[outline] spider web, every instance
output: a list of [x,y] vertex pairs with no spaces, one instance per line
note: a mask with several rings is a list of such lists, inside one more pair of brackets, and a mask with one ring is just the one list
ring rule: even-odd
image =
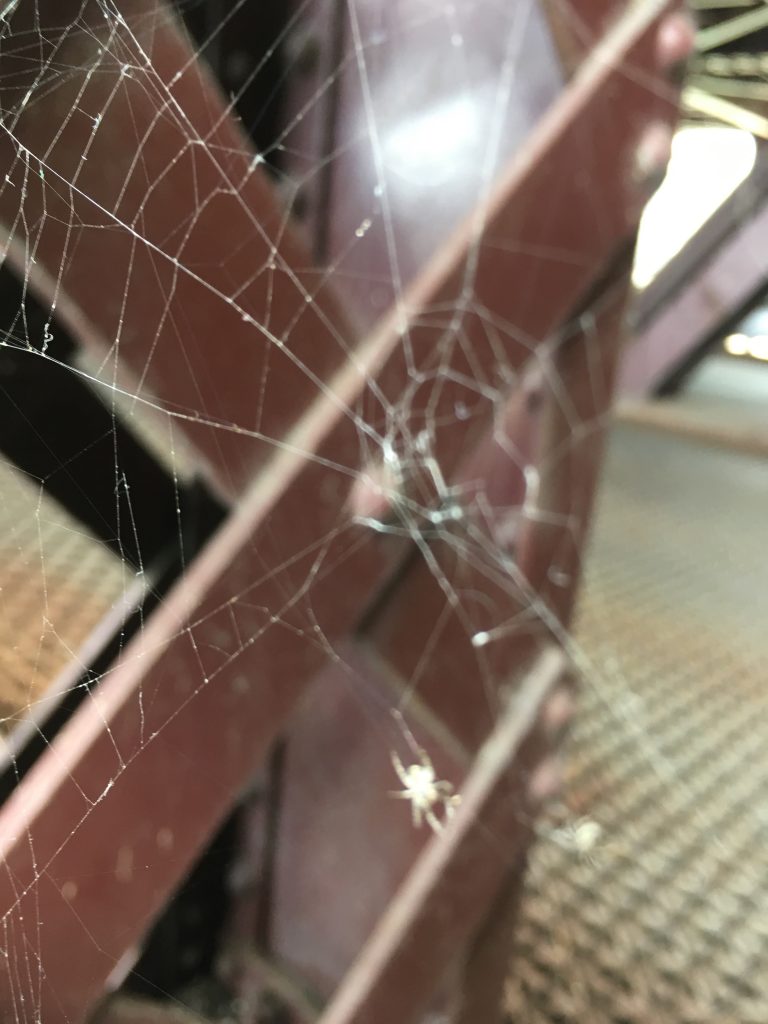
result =
[[[150,2],[132,4],[130,17],[108,0],[48,4],[22,0],[1,10],[0,87],[5,178],[0,190],[6,261],[2,297],[8,436],[3,467],[3,691],[8,787],[25,776],[33,753],[57,757],[57,730],[90,702],[102,712],[101,732],[114,749],[114,771],[97,793],[73,773],[76,800],[64,843],[86,842],[90,818],[189,704],[202,701],[258,643],[286,648],[278,680],[263,680],[266,706],[304,657],[326,665],[287,735],[253,777],[238,814],[223,826],[175,905],[149,938],[118,959],[84,929],[81,940],[112,960],[111,982],[213,1012],[191,985],[216,954],[199,935],[217,936],[226,895],[259,889],[248,861],[279,869],[244,837],[265,814],[264,834],[312,844],[320,863],[334,863],[335,813],[370,802],[372,833],[411,816],[387,791],[401,786],[391,758],[459,788],[462,747],[424,711],[448,621],[464,634],[484,729],[499,715],[497,650],[509,639],[550,633],[564,645],[600,703],[604,674],[551,610],[550,590],[570,585],[567,551],[554,550],[544,595],[529,583],[515,561],[514,539],[531,520],[580,537],[583,512],[546,514],[538,502],[542,468],[525,430],[543,384],[554,394],[575,446],[604,421],[584,422],[553,367],[563,334],[537,342],[477,299],[480,242],[470,249],[457,300],[420,308],[413,297],[419,276],[464,219],[481,216],[499,174],[564,85],[558,55],[538,3],[387,6],[308,4],[264,11],[249,0],[227,5],[182,3],[176,13]],[[409,544],[442,595],[442,612],[418,634],[399,687],[369,685],[361,655],[325,627],[334,571],[357,558],[373,534],[384,556]],[[276,495],[300,462],[312,465],[319,499],[328,492],[344,512],[320,535],[297,524],[292,548],[274,522],[248,550],[250,566],[185,620],[173,583],[214,545],[229,502],[258,503],[252,480]],[[114,674],[155,655],[156,620],[175,614],[188,649],[175,712],[157,719],[154,691],[141,692],[139,742],[132,746],[110,730],[105,686]],[[50,966],[42,952],[46,921],[18,919],[26,894],[45,878],[58,849],[32,850],[33,878],[10,880],[17,899],[4,915],[2,936],[15,1022],[39,1020]],[[450,422],[472,426],[484,418],[494,426],[490,453],[505,460],[507,484],[446,472],[440,440]],[[688,787],[638,717],[629,739],[669,790]],[[303,426],[305,410],[352,425],[353,447],[317,449]],[[205,132],[184,106],[208,90],[211,66],[243,131],[211,106]],[[408,383],[380,374],[373,347],[355,341],[398,326],[397,358]],[[205,787],[214,771],[202,742],[198,761],[176,763],[159,785]],[[194,40],[188,53],[167,54],[161,39],[170,19],[183,16]],[[314,967],[320,990],[354,951],[329,944]],[[258,892],[251,899],[255,942],[282,939]],[[212,382],[201,375],[203,344],[237,372]],[[145,869],[121,846],[115,871],[131,882]],[[185,970],[164,975],[159,951],[173,940]],[[174,847],[176,827],[172,815],[155,837],[159,857]],[[607,371],[596,339],[589,378],[598,393]],[[52,882],[77,917],[78,885],[56,877]],[[137,152],[128,169],[109,161],[128,135]],[[181,220],[171,191],[184,177],[188,206]],[[85,315],[72,296],[96,293],[105,300]],[[206,885],[213,893],[208,910],[186,897]],[[79,265],[101,268],[95,283],[78,278]],[[260,681],[234,673],[235,683],[246,693]],[[481,359],[470,318],[494,360]],[[257,41],[234,39],[248,23]],[[342,765],[333,752],[342,742],[349,749]],[[158,387],[172,378],[172,401]],[[168,938],[188,927],[194,939]],[[278,817],[274,794],[287,793]]]

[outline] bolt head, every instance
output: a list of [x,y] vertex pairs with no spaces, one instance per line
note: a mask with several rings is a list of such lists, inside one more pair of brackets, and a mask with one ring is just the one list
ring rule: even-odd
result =
[[675,78],[681,78],[687,61],[695,46],[696,26],[690,14],[681,10],[670,14],[663,19],[659,26],[656,38],[656,58],[659,65],[664,71],[673,73]]
[[563,767],[562,760],[556,756],[550,756],[541,762],[533,771],[528,782],[528,798],[535,804],[540,804],[550,800],[562,791],[563,783]]
[[653,194],[664,179],[672,150],[673,129],[666,121],[654,121],[647,125],[637,146],[634,157],[633,177],[636,186],[643,191],[646,198]]

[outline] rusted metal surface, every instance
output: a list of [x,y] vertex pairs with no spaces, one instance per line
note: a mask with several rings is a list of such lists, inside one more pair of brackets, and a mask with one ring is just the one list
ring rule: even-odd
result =
[[[564,321],[630,233],[639,202],[629,170],[638,133],[650,119],[672,116],[673,93],[649,87],[640,71],[653,67],[655,21],[668,5],[660,2],[630,12],[610,35],[484,201],[403,295],[402,304],[356,349],[356,358],[331,376],[344,354],[335,299],[306,303],[304,289],[318,295],[265,179],[246,170],[245,146],[195,72],[173,82],[173,93],[206,139],[232,145],[234,166],[222,170],[203,147],[187,146],[190,130],[163,120],[145,147],[149,180],[167,182],[144,206],[143,236],[163,231],[189,213],[191,166],[204,196],[224,181],[226,190],[197,214],[189,239],[162,254],[155,239],[146,247],[170,273],[159,281],[141,278],[153,263],[129,226],[147,182],[131,182],[124,211],[95,169],[106,158],[97,131],[86,165],[70,163],[89,139],[77,128],[44,167],[61,182],[80,174],[72,202],[92,219],[96,212],[85,196],[98,196],[106,224],[122,223],[124,233],[85,232],[62,283],[59,309],[80,332],[120,338],[119,358],[141,374],[159,401],[191,418],[186,429],[223,493],[245,493],[230,518],[0,812],[3,864],[0,893],[9,954],[0,973],[0,1006],[33,1005],[42,1020],[81,1019],[115,966],[133,946],[257,766],[303,690],[325,665],[328,650],[352,630],[419,536],[419,511],[407,524],[409,537],[385,536],[351,521],[348,493],[365,459],[354,409],[378,430],[382,410],[372,384],[392,403],[438,367],[447,380],[493,371],[500,357],[486,337],[478,308],[516,327],[502,357],[510,370],[521,367],[536,345]],[[442,904],[455,917],[444,935],[467,936],[473,922],[455,873],[486,857],[488,838],[511,828],[509,800],[495,806],[495,784],[539,702],[524,689],[529,715],[500,727],[506,743],[476,764],[452,838],[430,844],[389,915],[328,1018],[342,1020],[351,1005],[384,1014],[386,978],[412,979],[392,988],[389,1020],[408,1020],[425,1001],[448,947],[442,938],[421,963],[412,954]],[[431,432],[431,450],[450,483],[489,427],[494,404],[484,401],[466,422],[450,414],[466,396],[460,384],[446,383],[428,415],[446,428]],[[166,12],[134,5],[129,13],[152,41],[152,61],[168,83],[188,56]],[[73,95],[53,89],[14,128],[33,156]],[[461,315],[464,343],[444,358],[446,327],[419,317],[424,310],[456,305],[471,284],[475,310]],[[120,330],[104,299],[124,283],[129,251],[132,286],[149,289]],[[479,916],[513,862],[500,857],[494,870],[476,872],[475,907]],[[53,206],[39,245],[37,262],[58,264],[64,242]],[[180,308],[195,308],[196,323],[177,336],[155,303],[171,294]],[[406,493],[417,509],[435,507],[424,466],[416,465]],[[268,349],[274,394],[254,413],[251,383],[262,371]],[[124,172],[133,157],[135,135],[109,137],[109,156]],[[127,79],[117,89],[115,131],[121,103],[136,103],[138,123],[152,113]],[[426,424],[426,403],[414,389],[408,429],[415,436]],[[287,269],[254,273],[272,253],[277,231]],[[40,15],[60,25],[76,7],[49,4]],[[45,185],[30,178],[26,210],[34,210]],[[293,356],[328,382],[324,388],[286,355],[286,336]],[[194,260],[199,243],[204,270],[192,277],[180,268]],[[227,336],[227,364],[210,338]],[[0,212],[9,222],[10,188],[0,197]],[[29,956],[45,970],[28,980]],[[490,816],[474,829],[472,811],[487,811]],[[248,432],[280,442],[264,448]],[[224,299],[242,285],[236,309]],[[192,365],[180,372],[181,349]],[[413,829],[401,814],[400,834]],[[110,259],[98,247],[106,234]]]

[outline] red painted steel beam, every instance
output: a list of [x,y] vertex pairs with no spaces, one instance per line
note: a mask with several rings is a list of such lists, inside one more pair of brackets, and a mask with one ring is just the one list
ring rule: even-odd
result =
[[[539,398],[546,404],[542,448],[528,453],[525,460],[542,471],[538,509],[556,518],[556,526],[537,524],[517,532],[518,548],[505,569],[499,543],[504,523],[484,524],[471,507],[472,489],[463,498],[467,520],[435,532],[424,517],[424,541],[434,561],[430,567],[421,558],[413,562],[367,632],[366,640],[388,674],[409,692],[407,706],[417,721],[423,704],[430,709],[421,722],[426,728],[439,715],[442,729],[432,732],[428,746],[431,756],[443,746],[445,724],[471,750],[482,741],[498,714],[496,687],[514,685],[515,673],[548,628],[538,612],[482,650],[472,647],[470,621],[478,630],[510,623],[516,613],[532,609],[531,594],[540,600],[555,622],[567,623],[579,570],[579,562],[601,452],[601,434],[612,392],[613,371],[625,288],[605,281],[582,325],[539,359],[535,349],[531,361],[545,371]],[[313,729],[314,702],[291,731],[288,757],[290,774],[281,822],[281,859],[275,901],[275,953],[326,991],[387,902],[380,869],[374,867],[377,832],[370,829],[371,818],[384,823],[388,838],[387,877],[397,874],[424,839],[408,830],[406,817],[394,822],[383,800],[358,800],[358,794],[383,791],[391,774],[386,757],[358,757],[354,774],[329,763],[334,750],[366,747],[387,727],[385,722],[370,724],[356,709],[354,699],[343,687],[324,691],[325,710],[319,730]],[[638,139],[660,110],[672,120],[674,87],[666,94],[663,83],[666,67],[658,58],[658,34],[647,33],[640,56],[625,64],[602,53],[583,71],[586,81],[626,70],[649,92],[647,107],[629,105],[627,119],[616,117],[627,94],[607,93],[617,104],[609,113],[601,105],[599,90],[579,113],[578,128],[566,140],[559,134],[547,156],[547,168],[579,166],[583,139],[597,137],[602,116],[632,124]],[[520,507],[520,469],[488,438],[459,468],[453,482],[481,480],[494,516],[506,505]],[[600,174],[586,183],[574,175],[553,185],[554,195],[565,194],[578,210],[585,202],[600,220],[600,207],[592,206],[605,181],[614,182],[632,162],[632,148],[618,145],[613,158],[594,161]],[[332,856],[343,877],[356,880],[353,919],[329,937],[326,924],[338,905],[338,892],[302,852],[315,843],[321,847],[320,861]],[[504,430],[511,441],[527,443],[534,430],[536,395],[523,381],[508,410]],[[513,242],[486,266],[486,275],[499,282],[516,281],[518,247]],[[534,224],[547,223],[547,197],[524,175],[516,191],[538,205],[521,202]],[[538,298],[542,315],[561,300],[541,266]],[[471,518],[477,542],[469,555],[455,552],[445,538],[452,530],[459,547]],[[303,789],[301,766],[324,763],[324,785]],[[624,245],[624,258],[630,252],[633,229],[628,223],[605,249],[604,260]],[[341,805],[345,840],[337,850],[322,830],[326,821],[339,821]],[[454,584],[462,607],[455,613],[435,577],[435,568],[443,580]],[[595,237],[585,218],[580,222],[589,246]],[[482,543],[492,546],[494,555],[483,564]],[[509,213],[510,236],[514,239],[516,206]],[[528,584],[516,594],[515,572]],[[545,385],[555,379],[562,385],[554,394]],[[443,418],[456,428],[447,402]],[[550,116],[556,120],[563,110],[556,106]],[[506,299],[511,307],[518,296],[516,291]],[[355,681],[366,672],[352,671]],[[461,321],[471,324],[471,311]]]
[[[411,828],[409,818],[385,796],[393,778],[386,749],[387,715],[371,709],[401,704],[404,685],[414,688],[405,705],[411,730],[433,759],[438,777],[457,782],[466,766],[439,730],[430,734],[429,727],[437,718],[473,750],[483,717],[496,722],[510,693],[527,684],[509,670],[525,663],[544,635],[556,633],[543,615],[493,639],[493,659],[478,660],[462,615],[446,617],[447,599],[429,567],[420,560],[403,579],[368,636],[370,664],[344,651],[349,676],[335,685],[323,684],[291,727],[286,784],[291,785],[281,819],[281,860],[277,870],[275,940],[278,954],[326,989],[329,969],[364,940],[364,921],[372,921],[392,903],[381,895],[404,875],[408,862],[422,849],[425,837]],[[628,284],[627,272],[602,292],[598,314],[587,314],[583,327],[555,349],[552,368],[569,396],[565,405],[561,391],[542,395],[543,419],[538,456],[541,478],[537,507],[541,516],[522,522],[515,559],[535,598],[566,629],[575,595],[599,465]],[[445,558],[445,544],[433,540],[435,561],[447,580],[455,581],[463,606],[474,592],[493,605],[498,623],[531,603],[531,593],[514,598],[515,584],[511,573],[496,593],[470,557],[461,568]],[[486,948],[473,959],[463,994],[467,1001],[464,1020],[491,1020],[491,1015],[470,1016],[477,1005],[499,1007],[506,953],[495,951],[509,927],[508,914],[487,937]],[[352,887],[354,910],[324,939],[324,925],[344,899],[321,866],[331,859]],[[508,874],[517,855],[521,866],[528,828],[536,812],[533,800],[503,841],[510,854]],[[359,709],[360,693],[378,675],[378,699]],[[397,998],[405,983],[399,975],[388,999],[392,1015],[403,1012]],[[461,884],[469,889],[475,912],[481,913],[481,894],[474,891],[469,871]],[[508,461],[497,453],[496,478],[510,478]],[[382,833],[387,833],[386,868],[376,861]],[[515,766],[522,779],[529,778],[538,761]],[[403,661],[421,660],[418,676],[403,670]],[[414,947],[415,970],[427,971],[420,950]],[[338,750],[349,751],[340,765],[333,764]],[[557,771],[551,762],[546,769],[555,780]],[[333,835],[327,835],[327,822],[334,821]],[[412,628],[419,608],[418,629]]]
[[572,74],[592,49],[597,39],[604,31],[608,23],[620,13],[616,0],[591,0],[586,4],[573,0],[542,0],[542,5],[548,19],[553,36],[559,50],[565,70]]
[[[161,0],[121,0],[122,25],[95,0],[44,0],[19,5],[0,45],[5,118],[0,136],[0,159],[7,175],[0,189],[0,237],[9,262],[76,337],[106,361],[101,376],[105,396],[115,381],[136,398],[150,416],[154,407],[173,416],[174,431],[187,438],[197,456],[197,466],[225,500],[243,493],[255,472],[272,454],[274,441],[284,435],[318,394],[319,386],[345,361],[356,338],[325,274],[313,267],[310,251],[296,231],[258,157],[204,64],[196,59],[172,12]],[[30,39],[39,40],[40,50],[30,57]]]
[[[612,23],[622,15],[622,4],[612,0],[589,0],[588,4],[576,0],[541,0],[566,72],[573,73],[588,55],[598,39]],[[667,21],[659,38],[660,48],[678,80],[693,49],[696,25],[692,16],[682,9],[678,15]]]
[[[0,1005],[11,1014],[31,1005],[44,1021],[81,1020],[118,960],[136,942],[253,771],[305,685],[327,657],[327,647],[350,630],[403,553],[405,545],[349,524],[348,487],[360,464],[359,422],[348,413],[381,409],[370,388],[374,378],[391,401],[400,401],[419,369],[448,374],[466,369],[464,348],[451,346],[451,359],[434,359],[435,346],[446,335],[418,319],[421,311],[460,297],[470,277],[478,300],[530,338],[504,355],[510,366],[516,365],[566,314],[627,231],[624,203],[633,193],[623,169],[631,166],[637,130],[658,108],[659,96],[637,81],[663,2],[632,11],[555,110],[480,211],[435,259],[405,298],[414,353],[427,353],[413,364],[404,355],[402,313],[385,321],[323,390],[314,385],[313,401],[288,433],[279,408],[262,429],[280,440],[227,523],[115,666],[0,812],[3,864],[0,893],[8,955],[0,969]],[[587,200],[588,186],[572,177],[561,188],[562,166],[572,167],[577,156],[589,175],[597,162],[612,161],[614,187],[604,199],[607,205],[572,214],[569,204]],[[454,428],[434,438],[434,449],[448,480],[472,443]],[[190,408],[191,392],[173,391],[178,362],[156,355],[162,400],[176,410]],[[505,279],[492,281],[488,254],[507,242],[510,237],[532,248],[504,259]],[[275,208],[262,183],[239,209],[258,224],[263,200],[266,223]],[[466,336],[479,347],[471,371],[494,366],[499,355],[471,328]],[[99,249],[90,250],[84,239],[72,264],[80,275],[106,259]],[[244,479],[246,461],[223,459],[229,482]],[[531,298],[546,273],[554,276],[550,303]],[[207,342],[199,366],[218,367],[221,348]],[[89,288],[87,330],[107,289],[103,294]],[[615,104],[629,113],[611,144]],[[457,388],[443,387],[436,410],[456,400]],[[535,271],[529,252],[558,252]],[[491,410],[484,409],[469,429],[476,437]],[[255,316],[264,318],[263,294],[253,299]],[[238,362],[221,379],[231,380],[242,372]],[[44,121],[45,103],[41,95],[35,114]],[[567,152],[573,158],[563,165],[551,161]],[[424,425],[414,414],[413,434]],[[28,197],[31,210],[39,176]],[[237,407],[227,420],[238,424]]]
[[[412,407],[408,425],[411,441],[423,429],[429,434],[428,456],[443,468],[465,462],[495,410],[494,400],[478,396],[473,383],[482,372],[491,373],[501,356],[508,371],[518,370],[534,355],[537,345],[568,317],[596,276],[615,259],[632,234],[644,193],[643,169],[637,167],[637,151],[643,131],[663,125],[669,134],[676,114],[676,87],[665,90],[663,70],[659,65],[657,17],[666,5],[646,5],[631,12],[603,41],[561,100],[553,106],[519,158],[513,161],[487,203],[466,220],[405,296],[403,307],[413,325],[376,383],[393,404],[403,397],[403,381],[408,379],[407,357],[411,355],[411,378],[425,377],[431,394],[419,403],[418,390],[412,386]],[[427,460],[410,459],[405,500],[395,495],[387,515],[400,516],[407,529],[430,531],[430,521],[424,511],[436,508],[437,499]],[[489,337],[488,322],[480,309],[510,325],[508,338]],[[419,323],[420,312],[435,308],[457,311],[443,319],[432,314],[429,324]],[[473,408],[473,414],[464,422],[454,412],[460,406]],[[563,179],[562,167],[579,167],[579,174]],[[462,299],[470,289],[473,297],[470,306]],[[450,363],[441,362],[450,347]],[[461,475],[472,478],[471,465]]]
[[626,334],[625,320],[631,289],[631,246],[603,287],[595,302],[574,321],[573,328],[552,354],[551,379],[562,383],[548,392],[543,409],[538,459],[539,481],[534,513],[524,518],[520,532],[521,571],[550,614],[555,634],[570,627],[580,581],[613,402],[617,368]]
[[[487,735],[543,637],[563,636],[574,600],[599,465],[626,292],[626,279],[605,289],[597,316],[555,349],[552,370],[569,396],[542,390],[537,457],[541,482],[536,507],[520,518],[515,552],[504,565],[504,552],[493,532],[475,539],[476,548],[458,557],[444,538],[429,539],[434,565],[419,559],[412,563],[365,633],[363,652],[341,651],[342,666],[318,682],[292,722],[287,749],[279,839],[280,857],[275,869],[272,940],[275,956],[324,992],[331,991],[392,896],[424,842],[425,834],[412,828],[409,815],[386,795],[395,781],[388,751],[402,746],[387,709],[400,706],[419,745],[428,750],[438,776],[456,784],[465,772],[468,757]],[[497,451],[494,459],[483,459],[489,481],[497,482],[493,508],[504,508],[503,481],[515,482],[507,456]],[[473,648],[471,619],[490,606],[497,631],[487,647]],[[353,889],[348,903],[323,865],[331,863]],[[435,573],[455,587],[461,608],[453,609]],[[493,548],[496,559],[483,562],[482,540]],[[379,855],[382,834],[387,834],[385,863]],[[333,917],[339,922],[329,935],[326,922]],[[461,543],[466,522],[453,534]],[[484,526],[479,518],[472,525],[477,532]],[[340,905],[351,909],[340,916]]]
[[436,979],[441,978],[485,916],[510,869],[519,857],[524,834],[529,830],[531,803],[525,792],[526,770],[540,758],[533,729],[544,701],[558,683],[565,666],[561,651],[550,648],[538,658],[480,751],[462,788],[462,804],[443,836],[431,838],[321,1018],[319,1024],[415,1024],[429,1005]]
[[[475,209],[478,200],[526,142],[531,126],[536,125],[563,88],[562,69],[538,1],[499,5],[495,0],[477,0],[469,6],[417,2],[405,8],[388,0],[348,3],[341,0],[334,15],[339,37],[330,90],[336,113],[325,151],[314,149],[312,175],[308,175],[304,148],[311,145],[313,123],[326,112],[305,117],[289,130],[286,142],[286,168],[297,177],[323,243],[322,261],[331,267],[341,295],[367,329],[407,290],[458,223]],[[321,0],[302,5],[299,20],[314,32]],[[322,59],[327,60],[328,41],[319,34]],[[301,91],[304,79],[292,82],[289,90]]]
[[[647,168],[640,159],[646,131],[661,132],[668,139],[677,114],[677,87],[667,81],[658,53],[659,17],[673,5],[661,2],[633,6],[596,47],[567,90],[552,106],[517,157],[510,162],[487,200],[479,205],[434,257],[404,297],[398,316],[411,324],[396,355],[380,374],[376,385],[392,404],[410,401],[409,431],[413,439],[423,429],[429,431],[429,453],[443,467],[466,460],[496,411],[494,399],[479,395],[472,383],[502,366],[514,374],[532,357],[538,344],[569,318],[594,282],[621,253],[632,235],[647,194],[648,178],[658,174],[659,167]],[[434,503],[434,491],[422,466],[410,492],[419,505]],[[455,415],[461,404],[473,410],[465,421]],[[410,357],[411,385],[403,394],[403,381]],[[564,174],[564,168],[578,168],[578,173]],[[419,318],[430,311],[429,322]]]
[[[580,330],[575,328],[554,347],[543,370],[548,382],[540,383],[540,409],[525,426],[537,439],[527,469],[537,473],[535,491],[524,504],[518,492],[522,469],[498,446],[485,476],[470,462],[462,471],[466,479],[496,480],[497,509],[504,509],[511,521],[486,522],[480,510],[468,508],[469,529],[456,532],[456,542],[438,538],[431,543],[432,563],[420,559],[410,567],[397,592],[370,628],[367,639],[403,679],[411,681],[419,700],[437,714],[468,749],[475,749],[497,716],[499,695],[509,684],[509,666],[523,664],[543,636],[561,639],[567,629],[580,575],[582,552],[602,456],[602,439],[612,400],[615,369],[623,335],[622,326],[628,291],[628,265],[625,260],[625,276],[606,290]],[[439,579],[450,582],[460,599],[460,607],[453,609]],[[479,649],[472,640],[485,632],[490,640]],[[428,661],[423,655],[427,636],[432,644]],[[417,619],[411,609],[421,609]],[[479,671],[485,684],[479,687]]]
[[[343,525],[337,496],[328,489],[323,459],[357,451],[357,431],[346,419],[327,437],[337,411],[324,403],[302,423],[308,434],[292,436],[296,447],[280,453],[171,594],[0,811],[0,897],[7,955],[0,965],[0,1008],[12,1014],[22,998],[46,1020],[81,1020],[120,958],[139,938],[256,768],[304,686],[327,658],[326,636],[332,641],[352,628],[360,615],[361,579],[374,588],[393,555]],[[29,979],[31,961],[44,967]],[[305,452],[315,450],[319,461],[306,460]],[[77,956],[62,957],[65,949],[77,949]]]

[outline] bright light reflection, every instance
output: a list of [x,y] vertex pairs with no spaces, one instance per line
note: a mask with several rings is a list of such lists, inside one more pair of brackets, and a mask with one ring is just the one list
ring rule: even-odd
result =
[[404,178],[422,184],[437,185],[463,172],[463,166],[469,160],[476,162],[480,128],[478,105],[466,95],[458,95],[429,110],[399,122],[384,140],[384,155],[389,167]]
[[736,356],[741,356],[746,355],[749,349],[749,343],[750,339],[745,335],[741,334],[731,334],[724,339],[724,347],[729,354]]
[[764,361],[768,361],[768,336],[760,336],[750,339],[748,354],[754,358]]
[[730,354],[736,356],[749,356],[755,359],[768,362],[768,335],[758,335],[751,337],[737,332],[726,337],[724,341],[724,348]]
[[748,132],[721,126],[685,127],[677,132],[673,141],[671,158],[665,180],[646,206],[641,220],[632,279],[636,287],[642,288],[648,285],[660,271],[749,174],[755,162],[756,144],[754,137]]

